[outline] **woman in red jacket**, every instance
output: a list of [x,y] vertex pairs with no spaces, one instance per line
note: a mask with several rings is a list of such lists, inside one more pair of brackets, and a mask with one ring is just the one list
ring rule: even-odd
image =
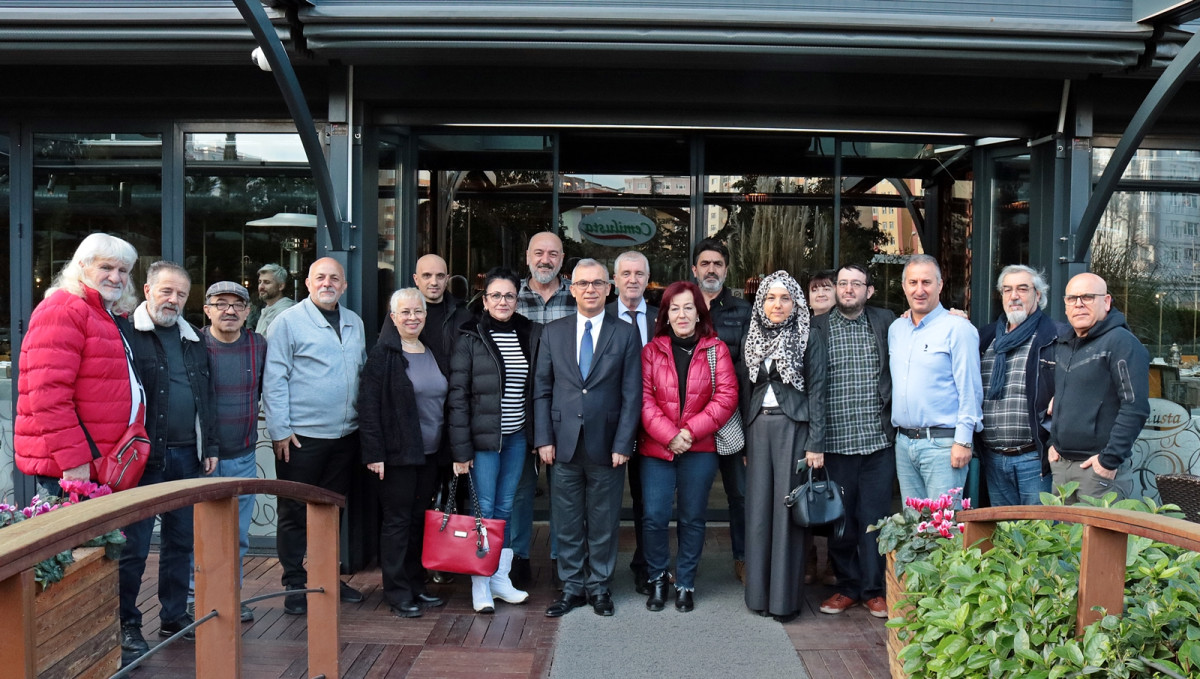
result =
[[642,455],[642,478],[644,505],[643,540],[651,590],[646,606],[650,611],[662,611],[667,597],[667,569],[670,561],[668,527],[674,501],[678,511],[678,543],[675,608],[683,613],[694,609],[693,595],[696,571],[703,547],[708,496],[718,465],[714,434],[732,415],[738,403],[738,385],[727,346],[717,336],[699,288],[693,282],[677,282],[669,285],[663,295],[652,340],[643,348],[643,431],[637,451]]

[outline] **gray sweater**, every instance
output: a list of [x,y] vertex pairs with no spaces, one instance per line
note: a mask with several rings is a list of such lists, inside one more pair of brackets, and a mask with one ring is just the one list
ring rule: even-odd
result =
[[341,438],[357,430],[356,400],[359,387],[359,375],[366,358],[363,324],[361,318],[343,305],[339,306],[341,340],[311,299],[306,299],[281,313],[269,327],[267,333],[268,344],[263,382],[263,408],[270,437],[275,441],[286,439],[292,434],[321,439]]

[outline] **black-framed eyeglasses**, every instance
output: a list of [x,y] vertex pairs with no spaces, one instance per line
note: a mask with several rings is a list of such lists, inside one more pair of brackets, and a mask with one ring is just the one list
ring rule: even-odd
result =
[[1107,293],[1084,293],[1086,294],[1074,295],[1068,295],[1064,296],[1064,301],[1067,306],[1074,306],[1082,302],[1083,304],[1088,305],[1092,304],[1096,299],[1105,297]]
[[593,288],[599,290],[603,289],[610,284],[608,280],[593,280],[591,281],[574,281],[571,285],[581,290],[585,290],[589,288]]
[[516,301],[517,297],[515,293],[486,293],[484,296],[494,303],[498,303],[502,301],[511,303]]
[[862,289],[868,286],[865,283],[860,281],[844,280],[840,280],[836,283],[838,288],[847,288]]
[[249,308],[249,304],[245,302],[236,302],[232,303],[224,301],[218,301],[205,305],[223,312],[228,310],[231,308],[235,311],[240,312],[245,311]]

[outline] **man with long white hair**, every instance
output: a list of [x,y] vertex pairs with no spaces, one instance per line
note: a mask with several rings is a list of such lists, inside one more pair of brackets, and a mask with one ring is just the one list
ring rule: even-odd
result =
[[108,234],[98,233],[86,236],[33,313],[20,352],[17,411],[14,436],[16,466],[24,473],[35,477],[43,490],[59,494],[58,479],[90,480],[93,453],[88,436],[98,450],[110,450],[133,422],[143,397],[129,361],[117,320],[136,306],[129,277],[138,255],[130,243]]

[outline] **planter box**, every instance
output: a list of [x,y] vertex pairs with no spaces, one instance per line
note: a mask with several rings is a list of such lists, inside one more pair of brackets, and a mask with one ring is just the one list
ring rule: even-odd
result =
[[[889,552],[886,556],[885,578],[886,592],[886,600],[889,612],[891,618],[901,617],[907,613],[911,606],[900,607],[899,603],[905,591],[903,579],[898,579],[895,574],[895,558],[893,552]],[[908,679],[902,668],[903,664],[897,657],[899,653],[907,644],[899,639],[897,629],[887,628],[887,646],[890,672],[893,679]]]
[[118,562],[104,557],[104,547],[74,549],[75,562],[66,567],[63,580],[38,593],[35,598],[36,669],[40,679],[88,679],[111,676],[118,670],[121,654],[119,642],[118,597]]

